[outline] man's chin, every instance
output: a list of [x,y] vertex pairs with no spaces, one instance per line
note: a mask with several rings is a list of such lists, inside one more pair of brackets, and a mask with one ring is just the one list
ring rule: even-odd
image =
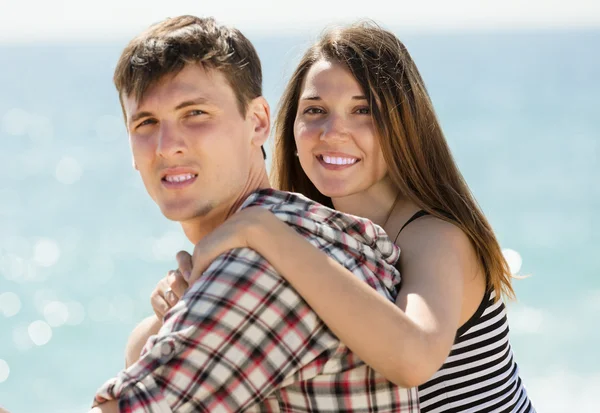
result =
[[184,208],[170,207],[162,206],[161,211],[166,218],[172,221],[179,222],[185,222],[189,221],[206,216],[213,209],[211,205],[207,205],[206,207],[198,208]]

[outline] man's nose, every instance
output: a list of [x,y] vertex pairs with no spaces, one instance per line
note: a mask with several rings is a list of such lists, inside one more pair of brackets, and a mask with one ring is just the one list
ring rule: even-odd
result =
[[164,121],[160,126],[157,149],[157,155],[167,158],[170,157],[185,153],[187,147],[182,133],[178,131],[176,127]]

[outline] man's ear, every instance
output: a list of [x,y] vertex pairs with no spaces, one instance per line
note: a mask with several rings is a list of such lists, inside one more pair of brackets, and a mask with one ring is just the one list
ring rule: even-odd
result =
[[256,146],[262,146],[267,140],[269,136],[271,127],[270,110],[269,104],[263,96],[261,96],[254,99],[248,104],[247,115],[251,117],[253,123],[252,144]]

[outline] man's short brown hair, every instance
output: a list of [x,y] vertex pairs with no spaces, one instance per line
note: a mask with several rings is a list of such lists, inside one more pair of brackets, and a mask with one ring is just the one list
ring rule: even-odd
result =
[[117,64],[114,75],[114,81],[123,108],[123,96],[131,96],[142,102],[147,90],[167,75],[175,75],[183,69],[186,64],[200,64],[207,68],[218,70],[224,75],[235,93],[240,112],[244,117],[250,101],[262,95],[262,73],[260,60],[254,46],[239,30],[218,24],[214,18],[204,18],[186,15],[167,19],[152,26],[129,43],[124,50]]

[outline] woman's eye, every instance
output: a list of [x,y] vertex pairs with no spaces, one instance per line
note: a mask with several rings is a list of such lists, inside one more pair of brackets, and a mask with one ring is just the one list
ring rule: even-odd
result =
[[370,108],[366,107],[361,107],[356,110],[356,113],[360,114],[364,114],[367,115],[371,113]]
[[308,107],[310,108],[305,109],[304,114],[320,114],[324,113],[324,110],[320,108],[312,107]]

